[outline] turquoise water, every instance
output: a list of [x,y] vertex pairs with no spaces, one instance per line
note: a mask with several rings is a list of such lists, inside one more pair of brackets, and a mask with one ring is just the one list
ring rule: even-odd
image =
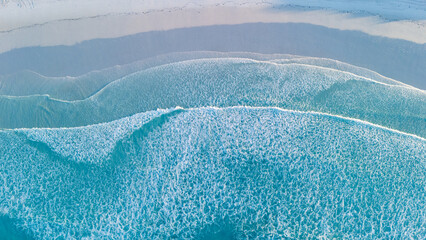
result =
[[368,70],[332,60],[286,55],[274,55],[202,53],[186,53],[99,71],[76,78],[48,78],[32,73],[14,75],[11,81],[23,76],[22,83],[36,76],[35,81],[45,84],[20,90],[4,80],[2,91],[11,95],[0,95],[0,128],[9,128],[0,131],[0,238],[5,239],[315,239],[416,239],[426,235],[426,204],[425,200],[426,174],[426,96],[425,91],[411,87]]
[[37,129],[6,131],[0,132],[2,186],[0,210],[15,220],[30,235],[49,239],[56,237],[138,239],[199,238],[212,239],[279,238],[288,237],[299,238],[328,237],[361,239],[392,238],[407,238],[425,235],[424,202],[426,143],[424,139],[367,123],[320,113],[297,112],[273,108],[236,107],[232,108],[214,108],[176,109],[152,111],[104,124],[72,129]]
[[285,63],[279,60],[271,61],[261,61],[244,58],[223,58],[197,59],[167,64],[138,71],[111,82],[85,99],[72,101],[52,98],[48,95],[12,96],[0,96],[0,109],[6,117],[0,118],[0,128],[71,127],[111,121],[137,113],[162,108],[169,108],[180,106],[188,108],[212,106],[223,107],[243,105],[244,106],[267,106],[306,111],[319,111],[364,120],[420,136],[426,137],[426,128],[418,126],[424,126],[426,117],[426,97],[425,92],[379,76],[373,79],[330,67],[329,63],[322,61],[323,67],[308,61],[289,62]]

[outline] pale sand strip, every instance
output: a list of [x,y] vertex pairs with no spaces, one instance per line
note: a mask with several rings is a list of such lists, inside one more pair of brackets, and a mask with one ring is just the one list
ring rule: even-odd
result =
[[377,17],[355,17],[348,14],[330,12],[321,10],[315,11],[282,11],[262,6],[254,7],[218,6],[214,7],[194,8],[176,8],[168,10],[123,14],[114,14],[85,18],[53,21],[41,24],[4,31],[0,33],[0,53],[16,48],[32,46],[72,45],[82,41],[100,38],[112,38],[144,32],[201,26],[207,26],[225,24],[235,24],[260,22],[267,23],[308,23],[341,30],[356,30],[372,35],[406,40],[421,44],[426,43],[426,21],[407,21],[381,22]]

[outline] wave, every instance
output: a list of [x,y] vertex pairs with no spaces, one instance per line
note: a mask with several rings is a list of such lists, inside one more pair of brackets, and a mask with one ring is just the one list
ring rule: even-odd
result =
[[287,63],[297,63],[310,65],[329,68],[338,70],[354,74],[360,77],[366,78],[383,83],[394,85],[399,85],[409,87],[413,87],[403,83],[390,78],[386,77],[368,69],[352,65],[339,61],[331,59],[322,58],[306,57],[297,57],[299,58],[285,59],[275,59],[270,61],[283,64]]
[[276,62],[281,64],[298,63],[325,67],[348,72],[363,77],[390,84],[403,85],[404,84],[383,76],[377,73],[367,69],[358,67],[338,61],[324,58],[304,57],[295,55],[281,54],[264,54],[237,52],[226,53],[201,51],[199,52],[186,52],[172,53],[161,55],[132,63],[124,65],[118,65],[114,67],[95,71],[75,77],[66,76],[64,77],[48,77],[32,71],[27,70],[12,74],[0,76],[0,95],[13,96],[48,95],[54,99],[69,101],[82,100],[89,97],[99,91],[111,82],[118,80],[130,74],[150,68],[175,62],[205,58],[250,58],[255,60]]
[[141,128],[146,124],[162,116],[179,110],[157,110],[137,114],[132,116],[111,122],[89,126],[73,128],[47,129],[38,129],[18,130],[18,132],[24,132],[29,141],[34,145],[40,144],[48,148],[56,154],[60,154],[64,158],[80,163],[81,162],[95,164],[102,164],[101,160],[105,160],[111,153],[116,146],[117,142]]
[[[34,237],[48,239],[58,237],[95,239],[100,238],[179,239],[229,236],[236,239],[257,238],[307,238],[312,237],[364,239],[369,238],[415,238],[424,235],[423,223],[426,206],[424,202],[426,145],[425,139],[356,120],[319,113],[291,111],[275,108],[233,107],[159,110],[140,114],[113,122],[79,128],[59,129],[36,129],[0,131],[0,169],[2,181],[0,211],[16,221],[18,226]],[[63,139],[67,139],[62,149],[57,144]]]
[[5,117],[0,118],[0,128],[43,127],[66,127],[81,126],[111,121],[137,113],[162,108],[170,108],[181,106],[186,108],[212,106],[224,107],[241,105],[263,107],[278,107],[296,110],[323,112],[367,121],[423,137],[426,136],[426,130],[422,127],[426,118],[426,96],[424,91],[396,84],[384,83],[343,71],[303,64],[279,64],[268,61],[236,58],[211,58],[191,60],[162,65],[132,74],[109,84],[90,98],[70,102],[51,99],[47,96],[34,96],[13,98],[9,97],[0,97],[0,109]]
[[202,51],[196,52],[184,52],[170,53],[133,62],[133,63],[122,65],[117,65],[113,67],[94,71],[79,76],[73,77],[68,76],[62,77],[48,77],[33,71],[27,70],[21,71],[17,73],[0,76],[0,95],[11,96],[48,95],[54,99],[69,101],[82,100],[94,94],[111,82],[121,79],[127,75],[153,67],[170,63],[200,58],[237,57],[249,57],[260,60],[266,60],[272,58],[286,59],[299,57],[294,55],[282,54],[267,54],[247,53],[239,52],[229,53]]

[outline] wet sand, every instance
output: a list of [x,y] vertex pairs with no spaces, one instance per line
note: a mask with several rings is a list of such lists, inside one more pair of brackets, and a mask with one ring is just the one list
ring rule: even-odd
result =
[[352,14],[321,10],[308,11],[304,10],[293,10],[274,8],[272,4],[263,3],[258,6],[249,5],[248,7],[241,3],[242,6],[226,6],[188,7],[147,10],[137,9],[133,12],[105,13],[99,10],[84,14],[66,16],[57,16],[53,13],[34,15],[40,19],[13,18],[5,19],[7,15],[0,18],[0,53],[18,48],[36,46],[72,45],[87,40],[103,38],[115,38],[144,32],[169,30],[180,28],[220,25],[231,25],[249,23],[306,23],[341,30],[354,30],[372,35],[405,40],[421,44],[426,43],[426,21],[422,20],[412,21],[403,20],[399,21],[384,21],[378,17],[368,16],[360,17]]
[[218,51],[225,52],[234,51],[245,52],[293,54],[297,55],[330,58],[375,71],[385,76],[422,89],[426,89],[426,49],[426,44],[417,44],[409,41],[373,36],[358,31],[338,30],[310,24],[292,23],[251,23],[235,25],[223,25],[177,29],[165,31],[154,31],[117,38],[107,39],[97,39],[70,46],[36,47],[16,49],[0,55],[0,74],[14,73],[24,70],[31,70],[47,76],[77,76],[91,71],[129,63],[161,54],[186,51]]

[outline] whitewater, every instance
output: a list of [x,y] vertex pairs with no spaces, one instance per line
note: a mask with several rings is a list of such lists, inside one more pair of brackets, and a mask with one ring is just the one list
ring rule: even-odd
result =
[[217,238],[303,238],[332,237],[358,239],[373,238],[409,238],[424,234],[424,202],[426,143],[424,139],[356,120],[318,113],[289,111],[284,109],[243,107],[208,108],[158,110],[142,113],[109,123],[79,128],[11,130],[0,132],[2,172],[1,211],[17,221],[18,225],[30,231],[33,236],[44,238],[137,238],[141,239],[188,238],[205,238],[211,235]]

